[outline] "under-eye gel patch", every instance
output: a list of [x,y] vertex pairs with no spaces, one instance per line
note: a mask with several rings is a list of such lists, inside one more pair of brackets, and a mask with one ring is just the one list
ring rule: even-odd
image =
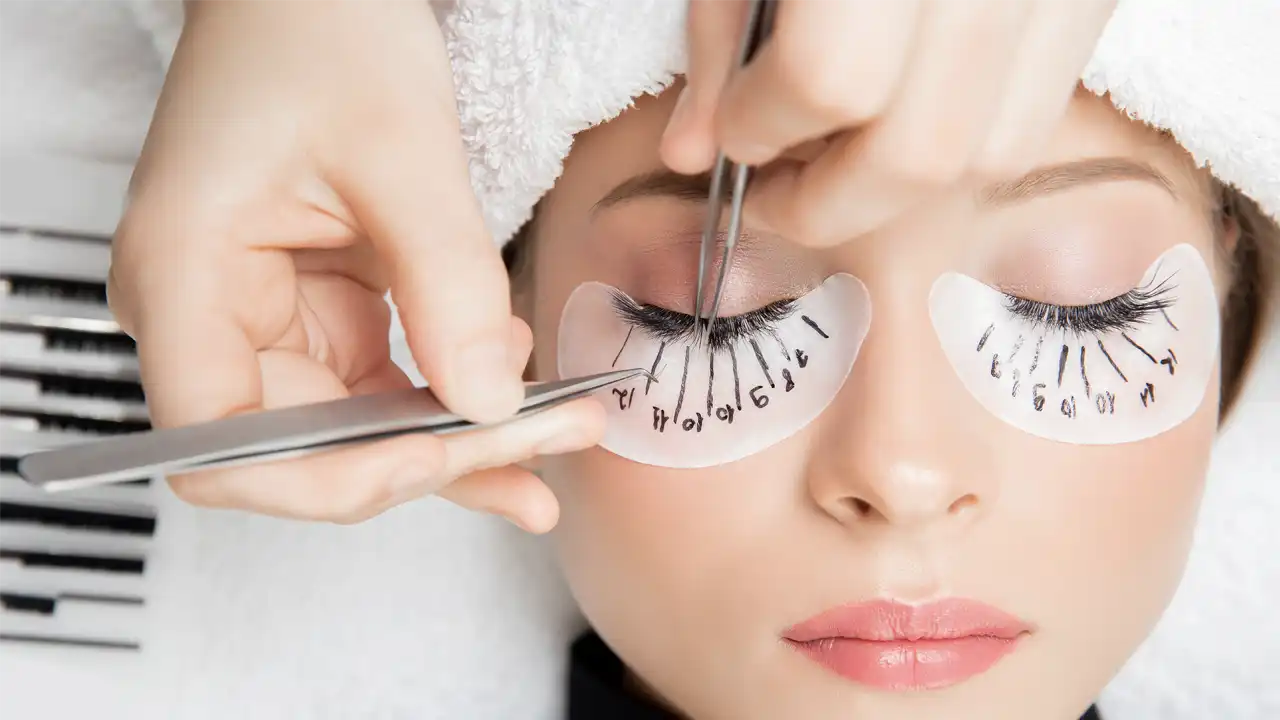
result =
[[1117,298],[1085,306],[1059,306],[1013,297],[965,275],[947,272],[934,283],[929,302],[932,322],[946,356],[971,396],[996,417],[1033,435],[1057,441],[1081,444],[1119,444],[1146,439],[1170,430],[1189,418],[1201,404],[1219,352],[1219,316],[1214,286],[1207,265],[1194,247],[1183,243],[1168,250],[1153,263],[1137,288]]
[[837,274],[800,299],[778,302],[743,315],[717,320],[710,337],[694,338],[692,317],[636,302],[614,287],[589,282],[575,289],[565,306],[559,327],[558,368],[561,377],[581,376],[617,368],[644,367],[657,376],[657,383],[642,377],[604,391],[609,420],[602,447],[632,461],[671,468],[700,468],[731,462],[760,451],[796,433],[823,412],[844,384],[871,322],[870,298],[864,285],[851,275]]

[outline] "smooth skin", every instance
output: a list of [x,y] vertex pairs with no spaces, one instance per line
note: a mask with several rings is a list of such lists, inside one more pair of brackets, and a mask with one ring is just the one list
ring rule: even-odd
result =
[[[387,291],[397,304],[417,367],[446,406],[475,421],[507,419],[520,403],[519,371],[532,349],[530,328],[512,315],[507,277],[470,188],[448,61],[438,24],[426,0],[337,0],[307,3],[190,1],[183,34],[133,180],[130,203],[114,242],[108,298],[124,330],[137,340],[144,386],[155,426],[168,428],[248,412],[406,386],[410,381],[389,359]],[[836,243],[861,235],[964,174],[980,137],[993,139],[1000,157],[1015,157],[1057,122],[1111,3],[784,2],[777,30],[756,64],[724,86],[741,26],[743,2],[696,0],[690,7],[691,85],[663,143],[663,159],[676,170],[695,173],[709,164],[719,142],[736,158],[759,163],[800,142],[814,151],[757,185],[762,223],[801,243]],[[469,508],[502,514],[526,529],[543,532],[557,523],[557,499],[521,462],[593,445],[603,433],[603,411],[586,399],[507,426],[444,439],[410,436],[308,458],[169,478],[175,493],[192,503],[309,519],[353,523],[432,492]],[[973,95],[968,114],[932,110]],[[983,110],[999,97],[1000,112]]]

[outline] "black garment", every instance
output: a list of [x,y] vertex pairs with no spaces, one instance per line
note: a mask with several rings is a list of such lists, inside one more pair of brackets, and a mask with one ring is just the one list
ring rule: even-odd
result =
[[[572,646],[568,694],[568,720],[675,720],[669,713],[628,691],[625,685],[625,667],[621,661],[594,632],[588,632],[577,639]],[[1092,707],[1080,720],[1100,720],[1096,707]]]

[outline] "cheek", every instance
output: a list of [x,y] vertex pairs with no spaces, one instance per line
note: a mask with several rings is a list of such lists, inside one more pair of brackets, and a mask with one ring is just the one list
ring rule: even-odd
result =
[[563,515],[554,533],[564,569],[582,609],[595,626],[614,642],[624,642],[628,628],[642,627],[647,638],[636,638],[637,652],[646,653],[696,635],[716,635],[718,629],[756,627],[770,615],[758,589],[772,584],[766,568],[777,567],[771,560],[788,544],[778,542],[794,529],[801,497],[795,492],[809,443],[805,432],[746,460],[711,469],[677,470],[636,464],[599,449],[551,459],[543,474],[560,501]]
[[1210,391],[1200,409],[1177,428],[1149,440],[1122,445],[1080,447],[1031,439],[1011,444],[1001,453],[999,473],[1004,479],[1000,513],[1004,520],[1002,538],[1017,538],[1018,548],[1010,550],[1018,560],[1021,587],[1036,594],[1046,627],[1057,637],[1063,662],[1098,668],[1100,672],[1118,668],[1150,631],[1173,596],[1185,568],[1217,423],[1217,391]]

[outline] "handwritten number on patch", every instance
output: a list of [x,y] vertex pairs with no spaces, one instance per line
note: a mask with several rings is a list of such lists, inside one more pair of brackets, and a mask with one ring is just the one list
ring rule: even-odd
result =
[[682,428],[687,432],[695,429],[696,428],[697,432],[701,432],[704,418],[701,412],[696,413],[696,422],[694,418],[687,418],[682,423]]
[[757,408],[765,408],[769,403],[769,397],[762,392],[764,386],[756,386],[749,391],[750,398]]
[[623,390],[614,387],[611,392],[618,398],[620,410],[626,410],[633,404],[635,389]]

